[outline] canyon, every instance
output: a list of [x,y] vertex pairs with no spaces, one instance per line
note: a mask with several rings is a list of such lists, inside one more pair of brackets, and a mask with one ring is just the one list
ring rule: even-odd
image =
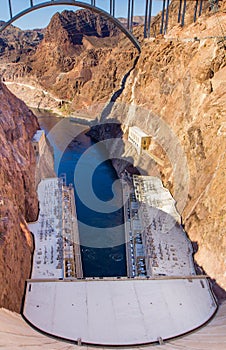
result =
[[[8,84],[0,84],[1,105],[0,132],[1,141],[0,200],[1,219],[0,226],[0,281],[0,306],[19,313],[24,291],[24,282],[29,276],[33,245],[27,222],[37,220],[38,204],[36,192],[37,172],[31,141],[35,131],[39,128],[36,117],[23,102],[14,96],[12,92],[32,107],[49,108],[65,116],[72,115],[85,116],[98,121],[91,131],[98,140],[111,139],[107,144],[109,155],[119,175],[125,169],[135,169],[144,174],[159,176],[175,198],[185,230],[196,248],[195,260],[201,271],[206,272],[210,277],[220,303],[226,298],[225,252],[226,248],[225,159],[226,137],[226,55],[225,50],[226,16],[224,0],[216,13],[206,10],[196,23],[192,23],[190,12],[185,28],[175,23],[175,10],[170,16],[168,34],[141,40],[142,26],[134,27],[134,34],[143,42],[140,56],[128,41],[113,27],[86,11],[81,11],[76,15],[66,11],[53,17],[46,30],[33,34],[31,42],[37,39],[37,45],[9,57],[8,50],[1,56],[0,69],[2,80]],[[128,126],[137,125],[152,137],[151,154],[145,153],[139,155],[127,139]],[[21,327],[21,319],[5,310],[3,316],[17,327]],[[74,36],[68,24],[71,20],[79,33],[85,27],[83,34]],[[45,174],[54,175],[52,168],[44,165],[39,178]],[[108,97],[120,91],[125,75],[124,88],[112,103]],[[157,15],[152,28],[154,33],[160,22]]]

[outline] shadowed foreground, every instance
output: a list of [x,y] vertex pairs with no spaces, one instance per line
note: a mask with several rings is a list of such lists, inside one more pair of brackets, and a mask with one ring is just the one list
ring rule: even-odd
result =
[[[43,349],[51,349],[52,350],[59,349],[63,350],[80,349],[86,350],[94,348],[83,346],[81,347],[55,340],[45,336],[35,331],[27,325],[20,315],[1,308],[0,313],[0,346],[6,350],[22,349],[20,348],[23,347],[29,350],[37,349],[37,346]],[[226,301],[220,307],[216,315],[208,325],[189,335],[166,343],[161,347],[167,350],[185,349],[194,350],[202,350],[206,349],[217,350],[221,350],[225,349],[226,343]],[[145,347],[145,349],[154,348],[150,345]],[[101,349],[105,349],[102,346]],[[136,347],[137,349],[141,347]]]

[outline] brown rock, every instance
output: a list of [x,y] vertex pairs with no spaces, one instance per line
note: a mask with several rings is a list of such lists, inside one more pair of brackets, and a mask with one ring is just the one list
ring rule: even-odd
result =
[[[22,30],[12,25],[11,25],[4,30],[4,31],[0,33],[0,61],[17,63],[26,59],[27,55],[34,53],[38,44],[40,43],[43,38],[43,30]],[[5,23],[2,21],[0,21],[0,25]]]
[[35,182],[35,160],[31,142],[33,136],[38,127],[36,118],[23,102],[19,100],[0,82],[0,94],[1,98],[0,115],[0,135],[1,143],[0,166],[0,274],[0,307],[4,307],[19,312],[24,291],[25,280],[29,277],[31,266],[31,257],[33,246],[33,241],[26,222],[36,220],[38,211],[38,206]]

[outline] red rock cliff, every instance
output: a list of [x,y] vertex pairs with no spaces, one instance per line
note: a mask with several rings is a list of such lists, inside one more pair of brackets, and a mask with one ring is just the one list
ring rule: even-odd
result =
[[25,279],[29,277],[31,265],[31,257],[33,246],[33,242],[32,237],[26,225],[26,221],[32,221],[36,220],[38,209],[38,204],[35,185],[35,159],[31,143],[31,140],[38,127],[37,119],[22,101],[18,99],[0,81],[0,138],[1,142],[0,165],[0,307],[2,307],[19,312],[23,295]]

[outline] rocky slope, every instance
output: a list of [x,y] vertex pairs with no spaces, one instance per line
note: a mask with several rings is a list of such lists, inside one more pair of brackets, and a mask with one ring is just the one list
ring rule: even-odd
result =
[[[121,80],[125,72],[129,70],[133,64],[133,59],[136,55],[136,50],[132,48],[132,45],[128,44],[128,40],[122,42],[119,46],[117,45],[119,34],[118,29],[104,18],[87,10],[76,11],[64,11],[54,15],[44,33],[44,38],[38,47],[35,53],[28,56],[26,60],[22,60],[18,63],[13,63],[5,62],[0,65],[0,70],[1,74],[6,81],[24,83],[35,86],[52,93],[59,100],[52,104],[59,108],[59,101],[64,101],[61,111],[68,113],[72,110],[81,110],[94,103],[105,103],[113,92],[120,88]],[[16,86],[10,86],[17,95],[26,99],[26,103],[34,105],[32,101],[36,100],[36,106],[43,106],[46,94],[42,93],[33,97],[33,92],[26,86],[20,87]]]
[[[201,14],[207,16],[212,16],[213,13],[220,10],[221,11],[225,10],[226,5],[224,0],[214,1],[216,0],[207,0],[202,2],[202,9]],[[169,5],[168,22],[167,31],[171,30],[171,29],[176,27],[181,29],[181,24],[178,24],[179,4],[179,0],[172,0]],[[186,1],[186,9],[184,21],[184,25],[187,26],[193,23],[194,19],[194,14],[196,3],[196,1]],[[151,31],[151,35],[156,37],[160,31],[161,23],[162,12],[160,12],[152,21]],[[198,20],[201,1],[199,1],[197,8],[196,17]],[[184,2],[182,2],[180,21],[181,23],[183,10]],[[165,18],[166,16],[166,9],[165,11]],[[164,27],[163,30],[164,33]]]
[[[22,61],[26,59],[27,55],[34,53],[37,46],[43,38],[43,30],[22,30],[12,25],[11,25],[3,31],[0,36],[0,61],[17,63],[22,60]],[[0,26],[4,24],[4,22],[0,20]]]
[[0,111],[0,138],[1,142],[0,165],[0,307],[4,307],[19,312],[23,295],[25,279],[29,277],[31,266],[31,257],[33,246],[33,242],[32,237],[27,227],[26,221],[32,221],[36,220],[38,211],[38,204],[36,192],[35,177],[35,160],[31,140],[38,127],[36,118],[23,102],[19,100],[0,82],[0,96],[1,100]]
[[56,77],[55,74],[60,72],[65,73],[71,71],[75,65],[77,65],[76,59],[82,52],[88,48],[93,48],[92,41],[93,39],[95,43],[99,42],[95,38],[103,39],[101,42],[105,43],[104,38],[110,38],[118,35],[118,31],[114,26],[101,16],[93,14],[90,10],[82,10],[75,12],[66,10],[61,13],[56,13],[52,18],[44,33],[44,39],[39,46],[35,55],[29,60],[34,73],[43,83],[47,80],[43,76],[48,77],[48,86],[55,82]]

